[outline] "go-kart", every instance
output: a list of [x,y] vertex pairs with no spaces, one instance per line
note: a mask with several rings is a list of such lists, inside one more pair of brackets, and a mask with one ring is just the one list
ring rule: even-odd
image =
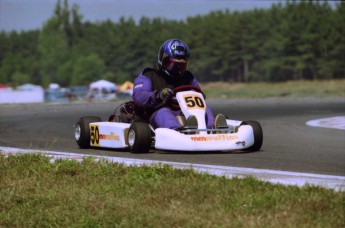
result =
[[93,147],[98,148],[127,149],[131,152],[136,153],[147,153],[151,149],[175,151],[231,151],[235,150],[250,151],[256,151],[260,150],[263,140],[263,133],[260,124],[256,121],[245,121],[233,120],[226,118],[226,122],[227,126],[220,128],[207,128],[205,119],[206,109],[206,105],[203,93],[199,87],[191,86],[180,86],[173,90],[175,95],[174,101],[169,103],[160,105],[166,105],[176,110],[181,110],[181,115],[177,117],[183,127],[187,118],[192,115],[196,117],[198,125],[196,129],[181,128],[181,130],[176,130],[164,128],[158,128],[154,129],[149,123],[141,118],[137,118],[133,101],[126,102],[118,106],[107,121],[102,121],[100,117],[92,116],[81,117],[75,126],[75,139],[80,148],[88,148]]

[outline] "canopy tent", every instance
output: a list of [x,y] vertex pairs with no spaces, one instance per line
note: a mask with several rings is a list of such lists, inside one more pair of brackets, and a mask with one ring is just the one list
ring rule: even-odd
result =
[[90,84],[90,90],[97,90],[101,92],[103,91],[110,92],[115,92],[116,88],[116,84],[106,80],[101,80],[94,82]]
[[24,84],[16,87],[17,90],[26,91],[40,90],[44,90],[43,89],[41,86],[28,83],[26,84]]
[[126,81],[120,86],[118,91],[121,92],[128,92],[132,90],[133,90],[133,83],[129,81]]

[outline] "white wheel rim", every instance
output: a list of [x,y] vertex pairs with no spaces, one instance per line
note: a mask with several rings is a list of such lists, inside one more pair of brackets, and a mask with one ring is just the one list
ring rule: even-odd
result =
[[78,141],[80,139],[81,133],[81,129],[79,123],[75,128],[75,139]]
[[128,142],[129,146],[133,147],[132,146],[134,145],[135,139],[135,134],[134,130],[130,129],[128,135]]

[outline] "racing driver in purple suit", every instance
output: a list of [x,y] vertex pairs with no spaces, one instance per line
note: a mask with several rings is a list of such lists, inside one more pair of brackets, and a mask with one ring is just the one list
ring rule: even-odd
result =
[[[182,127],[181,126],[176,117],[180,112],[163,105],[161,108],[155,108],[162,103],[166,103],[172,99],[174,95],[174,93],[172,89],[183,85],[192,85],[200,88],[199,84],[192,73],[187,70],[190,53],[188,46],[180,40],[176,39],[169,39],[161,45],[158,55],[158,61],[154,67],[155,68],[145,68],[134,81],[133,95],[132,97],[135,104],[140,113],[146,113],[146,117],[154,128],[168,128],[178,130]],[[210,108],[207,105],[206,112],[206,120],[207,128],[212,128],[214,121],[214,116]]]

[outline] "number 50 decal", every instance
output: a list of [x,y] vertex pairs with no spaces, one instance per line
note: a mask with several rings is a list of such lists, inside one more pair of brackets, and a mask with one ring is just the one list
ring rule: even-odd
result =
[[185,95],[184,98],[184,100],[188,109],[192,109],[196,108],[201,109],[205,109],[206,107],[204,101],[200,96],[196,95]]
[[91,145],[96,146],[100,146],[99,135],[99,129],[98,125],[96,125],[90,124],[90,131],[91,129],[90,135]]

